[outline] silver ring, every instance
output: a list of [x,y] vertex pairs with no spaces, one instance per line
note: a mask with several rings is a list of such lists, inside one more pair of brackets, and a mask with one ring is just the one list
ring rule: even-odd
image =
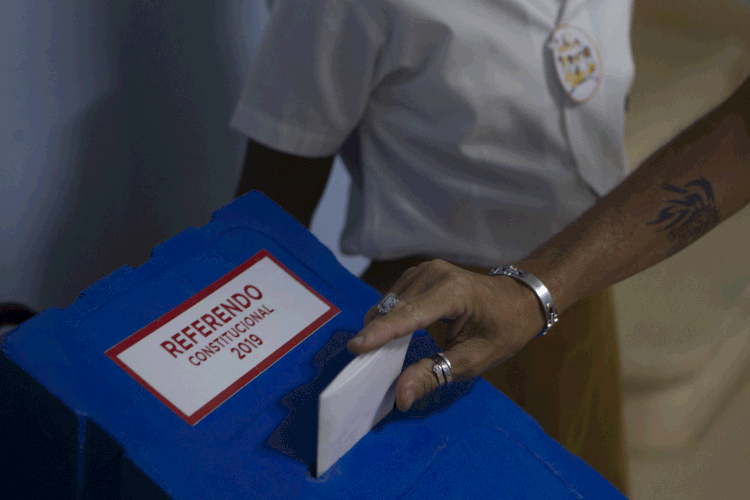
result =
[[431,357],[434,363],[432,370],[436,377],[440,388],[441,388],[446,384],[452,382],[451,363],[443,353],[437,353]]
[[446,380],[446,383],[449,383],[453,381],[451,370],[452,370],[452,366],[446,355],[441,352],[435,355],[438,356],[442,359],[443,363],[442,365]]
[[381,300],[377,303],[376,307],[379,314],[385,314],[391,311],[395,305],[399,303],[399,298],[395,293],[389,292],[381,298]]
[[443,371],[441,365],[436,362],[433,366],[432,370],[438,381],[439,387],[443,387],[445,384],[444,372]]

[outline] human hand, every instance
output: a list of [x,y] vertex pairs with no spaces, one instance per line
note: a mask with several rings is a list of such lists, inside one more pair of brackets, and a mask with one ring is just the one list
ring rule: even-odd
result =
[[[539,333],[544,325],[544,315],[534,292],[513,278],[502,276],[490,276],[474,273],[440,260],[433,260],[407,270],[389,291],[399,296],[399,302],[386,314],[379,314],[374,306],[365,316],[365,326],[356,337],[349,341],[348,347],[351,352],[361,354],[383,346],[393,339],[408,335],[441,319],[449,323],[444,352],[452,366],[451,372],[454,381],[471,379],[508,359]],[[424,358],[405,369],[398,380],[396,398],[397,407],[402,411],[407,411],[413,403],[439,387],[438,381],[432,370],[434,363],[431,358]],[[440,345],[442,339],[436,339]]]

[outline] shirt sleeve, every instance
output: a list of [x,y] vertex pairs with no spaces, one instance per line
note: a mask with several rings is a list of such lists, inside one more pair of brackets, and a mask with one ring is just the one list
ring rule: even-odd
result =
[[278,0],[275,4],[251,71],[246,80],[232,119],[232,126],[262,144],[287,153],[311,157],[333,155],[360,120],[365,110],[378,70],[385,38],[377,25],[357,1],[341,0]]

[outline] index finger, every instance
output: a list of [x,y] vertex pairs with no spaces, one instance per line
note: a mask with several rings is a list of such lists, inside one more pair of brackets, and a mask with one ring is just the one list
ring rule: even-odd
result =
[[399,302],[391,311],[386,314],[378,316],[371,321],[360,331],[358,335],[349,341],[348,347],[351,352],[358,353],[364,353],[382,346],[394,339],[408,335],[421,328],[425,328],[441,318],[453,318],[457,316],[456,306],[445,300],[440,300],[440,291],[431,290],[412,297],[400,298]]

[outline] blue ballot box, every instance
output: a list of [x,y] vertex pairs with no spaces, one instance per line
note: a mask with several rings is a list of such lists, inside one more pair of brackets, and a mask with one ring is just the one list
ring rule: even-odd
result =
[[[394,410],[320,478],[315,478],[318,394],[353,357],[346,349],[346,342],[361,328],[365,313],[380,296],[338,264],[332,254],[298,223],[260,193],[250,193],[218,211],[206,227],[188,229],[154,249],[150,260],[137,269],[123,267],[85,290],[74,304],[62,310],[50,308],[2,338],[2,382],[21,381],[5,391],[3,435],[23,442],[4,449],[4,473],[12,469],[16,485],[31,492],[51,491],[62,496],[98,497],[166,495],[175,499],[229,499],[544,498],[623,498],[619,492],[591,468],[547,436],[534,420],[483,380],[453,384],[417,403],[407,414]],[[407,365],[439,350],[427,333],[415,333],[407,355]]]

